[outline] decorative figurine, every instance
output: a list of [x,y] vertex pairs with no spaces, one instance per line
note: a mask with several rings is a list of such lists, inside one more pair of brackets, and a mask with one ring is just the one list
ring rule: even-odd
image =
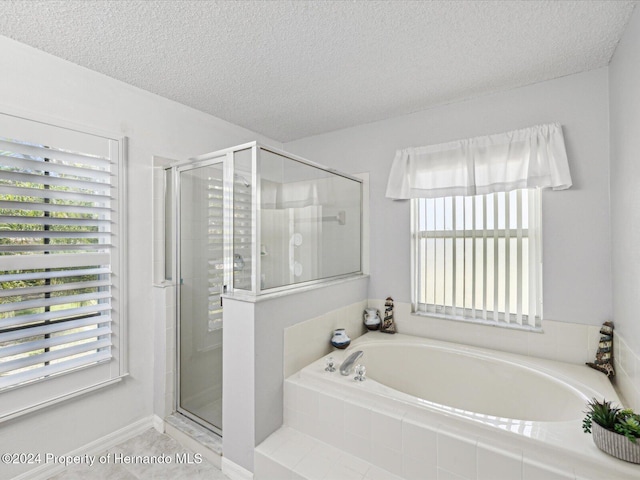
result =
[[366,308],[363,314],[363,318],[365,327],[369,330],[379,330],[381,321],[379,311],[374,308]]
[[384,318],[381,325],[380,330],[381,332],[393,334],[396,333],[396,329],[393,316],[393,307],[394,309],[393,300],[391,297],[387,297],[385,304]]
[[331,345],[339,349],[344,349],[348,347],[351,341],[346,332],[344,328],[340,328],[335,330],[331,339]]
[[604,322],[600,330],[601,335],[596,354],[596,358],[594,362],[586,362],[587,365],[607,375],[607,377],[611,377],[615,376],[615,371],[613,361],[613,322],[608,321]]

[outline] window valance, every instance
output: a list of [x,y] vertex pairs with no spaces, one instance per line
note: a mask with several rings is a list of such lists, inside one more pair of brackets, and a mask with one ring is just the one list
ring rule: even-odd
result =
[[570,188],[572,184],[561,125],[554,123],[527,128],[504,133],[397,151],[390,172],[386,196],[394,199],[431,198],[461,195],[465,196],[509,191],[522,188],[550,188],[557,190]]

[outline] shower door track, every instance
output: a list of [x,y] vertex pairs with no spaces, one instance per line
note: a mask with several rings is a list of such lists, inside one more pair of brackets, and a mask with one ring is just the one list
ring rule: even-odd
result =
[[192,414],[189,412],[178,406],[176,412],[210,432],[219,437],[222,438],[222,430],[209,423],[197,416]]

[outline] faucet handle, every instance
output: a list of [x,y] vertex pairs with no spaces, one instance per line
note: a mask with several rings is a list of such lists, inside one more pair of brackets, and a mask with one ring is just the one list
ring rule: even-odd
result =
[[336,369],[334,365],[335,365],[334,357],[330,356],[326,358],[325,363],[326,366],[325,371],[330,372],[334,372]]
[[353,380],[359,381],[361,382],[366,380],[365,375],[366,371],[366,367],[363,365],[359,364],[354,368],[356,375]]

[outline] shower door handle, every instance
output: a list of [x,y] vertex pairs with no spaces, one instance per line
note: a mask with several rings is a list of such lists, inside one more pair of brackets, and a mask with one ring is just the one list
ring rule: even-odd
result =
[[225,294],[227,293],[227,285],[223,285],[222,288],[222,293],[220,296],[220,307],[224,306],[223,305],[223,299],[222,294]]

